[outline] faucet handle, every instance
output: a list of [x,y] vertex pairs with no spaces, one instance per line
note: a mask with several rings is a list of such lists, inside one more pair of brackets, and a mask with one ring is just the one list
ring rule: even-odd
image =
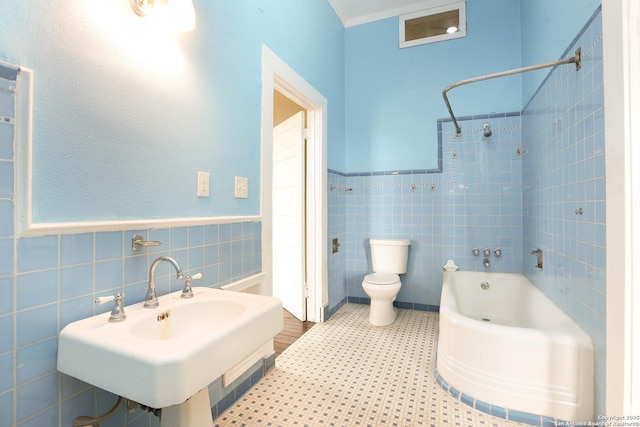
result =
[[99,305],[112,301],[115,301],[111,314],[108,321],[113,323],[124,321],[126,317],[124,310],[124,293],[118,293],[112,296],[98,297],[94,302]]
[[181,297],[182,298],[191,298],[193,297],[193,293],[191,285],[191,281],[200,279],[203,277],[202,273],[198,273],[191,276],[186,276],[185,279],[185,285],[182,292]]

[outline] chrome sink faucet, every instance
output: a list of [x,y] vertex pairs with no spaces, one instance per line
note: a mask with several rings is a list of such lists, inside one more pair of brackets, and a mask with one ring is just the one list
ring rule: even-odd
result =
[[158,265],[163,261],[167,261],[173,266],[177,273],[176,279],[183,278],[183,273],[179,265],[176,260],[170,257],[166,256],[162,256],[154,260],[150,267],[147,291],[144,304],[144,308],[153,308],[158,307],[159,303],[156,293],[155,284],[155,271]]

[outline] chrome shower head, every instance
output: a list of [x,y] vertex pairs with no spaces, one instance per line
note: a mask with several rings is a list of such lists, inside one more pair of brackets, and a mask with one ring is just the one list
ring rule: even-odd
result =
[[490,124],[485,122],[483,125],[483,127],[484,137],[488,137],[492,136],[492,132],[491,129]]

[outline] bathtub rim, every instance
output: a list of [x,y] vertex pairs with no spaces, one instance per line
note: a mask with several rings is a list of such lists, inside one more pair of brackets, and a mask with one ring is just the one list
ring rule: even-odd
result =
[[[541,335],[550,336],[558,340],[571,338],[576,341],[581,345],[588,346],[592,352],[594,350],[593,341],[586,332],[579,327],[579,325],[558,307],[531,282],[524,275],[517,273],[505,273],[489,272],[489,273],[470,271],[459,271],[451,272],[443,271],[443,283],[440,304],[440,317],[444,314],[464,326],[474,329],[485,327],[496,328],[496,333],[504,335],[510,333],[515,329],[521,334],[530,334],[533,338]],[[461,273],[466,276],[477,275],[489,275],[489,277],[496,277],[496,275],[517,277],[526,279],[537,291],[541,300],[553,307],[554,313],[561,321],[557,327],[539,328],[524,326],[503,325],[498,323],[486,322],[469,317],[456,310],[458,306],[453,283],[456,274]],[[444,300],[446,291],[450,297],[451,305],[444,304]]]

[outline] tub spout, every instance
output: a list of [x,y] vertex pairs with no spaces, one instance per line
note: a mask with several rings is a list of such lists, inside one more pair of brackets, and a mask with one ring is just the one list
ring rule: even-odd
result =
[[490,267],[490,263],[488,259],[485,258],[483,261],[483,264],[486,270],[487,269]]

